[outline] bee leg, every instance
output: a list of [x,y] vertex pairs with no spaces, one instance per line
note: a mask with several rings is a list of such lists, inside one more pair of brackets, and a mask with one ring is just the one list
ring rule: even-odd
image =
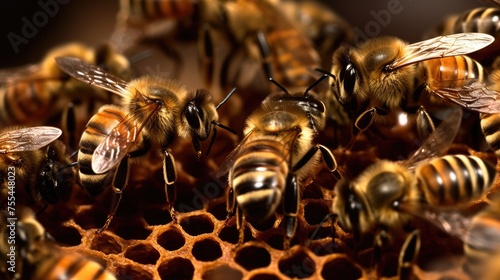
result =
[[219,80],[220,86],[222,89],[226,89],[226,87],[228,84],[227,78],[229,77],[229,69],[231,62],[235,59],[233,59],[236,55],[238,51],[238,49],[234,43],[233,42],[233,47],[231,48],[229,53],[227,54],[222,63],[220,73]]
[[265,32],[259,31],[258,31],[256,35],[258,43],[259,50],[262,57],[264,74],[265,74],[266,78],[274,78],[272,68],[272,61],[270,53],[270,49],[264,33]]
[[354,136],[352,140],[350,142],[345,149],[348,149],[352,147],[357,140],[359,134],[364,132],[365,131],[373,124],[373,120],[375,115],[379,115],[383,116],[388,114],[388,110],[385,109],[380,107],[373,107],[369,109],[360,114],[356,119],[354,124],[354,128],[353,132]]
[[174,207],[176,198],[175,183],[177,179],[177,174],[175,166],[175,162],[173,156],[168,149],[164,151],[165,157],[164,156],[163,172],[165,183],[165,190],[167,203],[171,217],[172,217],[173,221],[177,221]]
[[419,139],[422,140],[427,139],[428,136],[435,130],[435,126],[433,121],[423,106],[420,106],[418,110],[417,111],[417,131]]
[[297,227],[297,218],[296,218],[298,210],[299,202],[300,197],[299,186],[296,175],[292,173],[288,173],[287,180],[283,200],[283,212],[285,215],[285,229],[284,250],[287,251],[290,247],[290,242],[294,235]]
[[121,160],[115,172],[112,183],[112,187],[115,194],[112,205],[108,214],[107,219],[103,227],[102,226],[98,231],[99,234],[108,228],[116,212],[122,197],[123,190],[125,189],[128,184],[129,172],[129,155]]
[[374,267],[377,272],[377,275],[382,275],[381,271],[379,271],[380,267],[379,265],[382,259],[383,255],[383,249],[388,243],[388,238],[389,240],[388,234],[384,226],[383,228],[379,230],[375,238],[374,247],[373,251],[372,264],[371,266]]
[[401,249],[401,252],[399,256],[399,260],[398,273],[399,279],[403,280],[410,279],[413,274],[413,264],[415,263],[420,247],[420,239],[418,230],[415,230],[408,236],[403,245]]
[[338,171],[337,168],[337,164],[335,159],[333,155],[330,150],[326,147],[322,145],[317,145],[312,148],[292,167],[292,171],[296,171],[303,167],[316,153],[319,149],[321,151],[322,157],[324,162],[328,168],[330,172],[335,178],[339,179],[342,177]]
[[234,194],[234,191],[231,185],[228,188],[228,191],[226,203],[226,207],[227,215],[226,220],[229,220],[230,216],[235,214],[235,208],[236,202]]
[[210,27],[208,24],[204,24],[202,30],[200,31],[199,38],[198,42],[199,42],[198,48],[199,54],[199,62],[202,73],[203,83],[204,81],[205,88],[211,88],[213,80],[214,72],[214,62],[213,43],[212,38],[210,32]]
[[238,236],[238,247],[242,245],[244,241],[244,237],[246,221],[245,216],[242,212],[241,214],[241,209],[242,208],[238,207],[236,209],[236,224],[239,235]]

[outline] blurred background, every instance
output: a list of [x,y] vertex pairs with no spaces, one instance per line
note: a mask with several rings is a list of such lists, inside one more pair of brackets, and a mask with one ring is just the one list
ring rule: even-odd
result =
[[[41,59],[45,52],[55,45],[75,40],[92,45],[107,41],[114,28],[115,21],[119,0],[106,1],[90,0],[40,0],[38,1],[2,1],[0,12],[1,23],[0,28],[0,68],[11,67],[35,62]],[[419,40],[424,32],[434,26],[448,14],[460,12],[476,7],[493,5],[485,0],[379,0],[374,1],[358,0],[342,1],[322,0],[349,22],[359,36],[384,35],[394,35],[412,42]],[[54,5],[52,14],[43,11],[42,5]],[[26,26],[26,20],[34,25],[35,30],[28,30]],[[23,32],[32,37],[23,36]],[[17,41],[17,46],[11,41]]]

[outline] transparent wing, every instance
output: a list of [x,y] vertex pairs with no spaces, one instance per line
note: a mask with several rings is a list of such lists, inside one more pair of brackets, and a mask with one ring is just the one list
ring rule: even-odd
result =
[[461,108],[456,106],[450,108],[445,112],[446,116],[445,118],[428,137],[417,151],[408,158],[403,164],[407,167],[412,170],[421,162],[444,154],[453,142],[460,126],[463,112]]
[[446,57],[460,55],[464,55],[481,49],[487,46],[493,42],[495,38],[490,35],[482,33],[459,33],[450,35],[441,36],[411,44],[406,47],[406,53],[386,67],[391,71],[407,65],[430,59]]
[[160,105],[153,102],[135,111],[128,114],[117,126],[113,128],[109,135],[98,146],[94,151],[92,158],[92,169],[97,174],[104,173],[110,170],[118,164],[128,153],[134,144],[138,139],[143,128],[153,114],[155,114],[160,107]]
[[88,63],[78,58],[72,57],[58,57],[55,59],[58,66],[65,72],[75,78],[83,82],[117,94],[124,98],[130,97],[131,93],[126,88],[128,83],[117,77],[107,73],[102,69],[94,65]]
[[0,136],[0,153],[7,153],[29,151],[37,150],[38,149],[49,144],[58,138],[63,132],[59,129],[54,127],[46,126],[39,126],[37,127],[32,127],[19,129],[11,131],[3,132]]
[[250,137],[254,132],[253,130],[248,133],[245,136],[238,144],[228,155],[221,164],[216,174],[217,179],[218,178],[222,178],[227,175],[234,164],[235,160],[238,158],[242,151],[242,147],[244,147]]
[[40,72],[41,68],[40,65],[34,64],[33,65],[19,66],[21,67],[12,68],[0,71],[0,84],[16,82],[19,82],[27,80],[31,80],[34,75]]
[[477,82],[465,83],[461,86],[452,88],[440,87],[440,82],[430,82],[428,85],[430,92],[444,99],[459,105],[470,110],[491,114],[500,112],[500,100],[497,100],[500,96],[499,92],[490,89],[483,83]]

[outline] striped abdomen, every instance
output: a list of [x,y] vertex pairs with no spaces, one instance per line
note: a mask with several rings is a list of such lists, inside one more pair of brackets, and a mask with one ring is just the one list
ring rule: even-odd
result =
[[180,19],[192,17],[196,11],[198,1],[192,0],[121,0],[121,9],[131,18],[146,20],[164,19],[168,18],[173,19]]
[[419,182],[419,186],[423,197],[429,204],[437,206],[453,206],[473,201],[477,199],[487,191],[489,190],[496,178],[496,168],[489,163],[475,156],[455,155],[450,155],[438,158],[417,167],[416,174]]
[[481,128],[485,137],[486,141],[494,152],[495,152],[496,156],[500,158],[500,114],[480,114],[481,122],[480,121]]
[[33,121],[37,121],[39,117],[44,117],[47,113],[54,101],[52,92],[46,87],[45,87],[43,82],[20,82],[18,83],[7,84],[0,89],[0,124],[4,125],[21,124],[26,125]]
[[42,260],[37,269],[33,278],[31,279],[44,279],[48,280],[65,279],[97,280],[115,280],[116,278],[102,266],[98,263],[87,258],[81,255],[69,253],[71,254],[61,254],[49,260]]
[[94,173],[92,169],[92,156],[94,151],[100,143],[102,143],[114,127],[120,123],[125,117],[127,113],[123,108],[112,105],[104,105],[99,110],[89,121],[83,134],[80,141],[80,146],[78,154],[79,174],[82,186],[92,195],[96,195],[102,192],[104,187],[108,186],[111,182],[115,168],[114,168],[107,172],[100,174]]
[[497,19],[500,15],[500,10],[497,8],[480,7],[450,18],[445,22],[443,24],[440,31],[442,36],[443,35],[467,32],[473,32],[486,33],[494,36],[500,27],[500,21]]
[[[437,59],[432,59],[421,62],[422,66],[424,66],[427,76],[427,83],[431,89],[438,88],[458,88],[476,82],[484,82],[485,80],[484,70],[481,64],[467,56],[453,56]],[[436,86],[432,86],[435,82]]]
[[285,187],[288,171],[288,160],[283,157],[284,148],[282,143],[271,140],[255,140],[246,144],[241,150],[241,154],[236,160],[229,176],[230,184],[232,187],[238,204],[245,214],[261,221],[272,215],[280,202]]

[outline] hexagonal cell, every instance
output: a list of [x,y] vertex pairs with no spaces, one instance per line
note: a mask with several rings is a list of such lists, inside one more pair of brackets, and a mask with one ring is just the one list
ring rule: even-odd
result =
[[311,201],[305,205],[304,208],[304,217],[308,224],[311,225],[317,225],[321,223],[323,219],[329,215],[330,214],[330,210],[328,206],[325,202],[319,201]]
[[226,205],[225,200],[223,201],[214,203],[210,203],[207,207],[207,212],[211,213],[216,219],[220,221],[224,221],[226,219],[227,215]]
[[118,265],[114,272],[115,276],[119,279],[153,279],[153,275],[148,271],[143,269],[139,266],[133,265],[126,265],[122,266]]
[[128,248],[125,252],[125,257],[134,261],[141,264],[155,264],[160,257],[160,253],[152,246],[148,244],[138,244],[136,245]]
[[125,224],[125,220],[118,221],[118,218],[116,221],[112,221],[115,223],[115,227],[113,231],[119,236],[126,240],[145,240],[150,234],[153,231],[143,226],[140,222],[132,220]]
[[195,242],[192,249],[192,254],[194,258],[200,261],[212,261],[216,260],[222,256],[222,251],[220,246],[218,242],[212,239],[206,238],[208,239],[203,239]]
[[161,225],[165,225],[173,221],[171,217],[168,209],[152,208],[148,208],[150,209],[144,209],[143,212],[143,217],[147,224],[152,226]]
[[228,265],[223,265],[210,269],[203,273],[202,278],[204,280],[217,280],[221,279],[234,280],[239,280],[243,278],[243,273],[240,271],[231,267]]
[[248,279],[251,280],[279,280],[282,278],[274,274],[270,273],[258,273],[253,275]]
[[105,213],[101,211],[94,207],[91,208],[82,210],[82,211],[77,212],[76,216],[74,217],[74,221],[83,229],[87,230],[92,229],[99,228],[103,226],[107,218],[107,213]]
[[179,222],[184,231],[188,234],[192,236],[195,236],[200,235],[205,233],[209,233],[213,232],[214,228],[214,224],[208,215],[197,215],[193,216],[190,216],[182,218],[183,219]]
[[115,239],[115,237],[105,232],[101,233],[101,234],[93,236],[93,238],[90,245],[90,248],[97,251],[100,251],[106,254],[118,254],[122,252],[122,247],[119,242]]
[[314,261],[308,254],[301,250],[300,250],[293,253],[289,256],[287,256],[279,260],[278,265],[280,271],[284,274],[292,278],[305,278],[310,276],[314,274],[316,265]]
[[185,243],[185,239],[182,233],[177,229],[178,228],[172,227],[159,235],[157,240],[158,244],[164,248],[169,251],[174,251],[183,247]]
[[345,257],[341,256],[338,256],[326,262],[322,267],[321,274],[324,279],[347,279],[345,280],[354,279],[358,279],[362,277],[362,271],[355,264]]
[[194,267],[190,260],[180,257],[176,257],[167,261],[166,261],[159,265],[158,270],[161,279],[170,280],[189,280],[193,278],[194,272]]
[[343,247],[339,244],[335,242],[329,241],[331,240],[327,240],[323,242],[318,241],[314,242],[314,241],[309,245],[309,249],[317,256],[324,256],[332,254],[343,253],[344,251]]
[[46,227],[47,232],[57,241],[59,245],[64,246],[76,246],[80,244],[81,244],[82,237],[78,230],[76,228],[63,225],[59,224],[55,225],[51,225]]
[[249,245],[239,249],[236,253],[234,260],[237,263],[247,270],[251,270],[259,268],[266,267],[271,263],[271,256],[269,252],[265,248],[258,246],[253,245]]
[[[233,223],[231,224],[225,224],[225,225],[220,231],[218,235],[221,240],[227,242],[234,244],[238,243],[239,236],[239,232],[236,227],[237,226]],[[247,242],[251,240],[255,240],[249,227],[247,226],[246,225],[245,229],[243,242]]]

